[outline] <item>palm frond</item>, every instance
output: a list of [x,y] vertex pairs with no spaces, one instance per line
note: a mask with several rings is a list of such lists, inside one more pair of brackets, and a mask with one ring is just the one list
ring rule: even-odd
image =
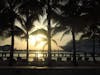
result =
[[[20,36],[25,33],[23,30],[16,26],[14,26],[14,35],[18,37],[22,37]],[[9,28],[7,29],[2,32],[2,36],[5,36],[3,37],[9,38],[11,35],[11,29]]]
[[25,24],[26,30],[30,31],[33,27],[34,27],[33,22],[38,19],[38,16],[32,15],[30,16],[28,16],[26,21]]
[[54,32],[55,31],[55,27],[52,27],[51,30],[51,38],[56,35]]
[[14,35],[16,36],[20,36],[25,33],[22,29],[16,26],[14,28]]
[[70,32],[70,29],[67,30],[67,28],[62,35],[60,40],[62,40],[64,36]]
[[7,30],[3,31],[3,36],[7,38],[9,38],[11,35],[11,29],[9,27]]
[[34,47],[35,47],[41,42],[38,41],[36,41]]
[[54,35],[58,33],[66,30],[66,27],[64,26],[55,26],[53,33],[53,35]]
[[25,0],[22,5],[21,5],[19,9],[20,9],[20,13],[23,14],[31,13],[32,15],[33,12],[39,14],[41,14],[42,8],[42,7],[41,3],[37,0],[32,1],[34,0]]
[[47,23],[47,19],[46,18],[43,22],[43,24],[46,24]]
[[48,32],[44,29],[39,29],[37,30],[32,32],[31,35],[43,34],[44,35],[47,37],[48,37]]
[[46,46],[47,44],[48,46],[48,42],[46,42],[43,47],[43,51]]
[[48,42],[48,38],[42,38],[41,40],[45,42]]
[[90,38],[91,34],[91,32],[89,32],[84,34],[80,37],[80,41],[81,40],[85,38]]
[[55,43],[58,47],[57,41],[53,39],[50,39]]
[[46,38],[42,38],[41,41],[39,41],[37,40],[34,46],[38,46],[37,45],[41,43],[39,42],[45,41],[43,42],[48,42],[48,39]]
[[15,10],[19,7],[20,7],[23,2],[22,0],[13,0],[13,5],[12,5],[15,9]]
[[51,20],[52,18],[55,22],[59,21],[63,20],[62,19],[61,15],[57,14],[56,12],[52,10],[51,13]]
[[20,38],[23,40],[24,38],[26,41],[27,37],[27,34],[25,32],[23,35],[22,34]]
[[16,14],[16,18],[20,23],[24,28],[25,21],[21,16],[21,15]]

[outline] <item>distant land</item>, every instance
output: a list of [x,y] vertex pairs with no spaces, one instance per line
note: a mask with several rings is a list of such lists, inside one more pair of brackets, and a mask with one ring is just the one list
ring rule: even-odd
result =
[[[88,39],[86,39],[82,40],[76,41],[76,48],[77,50],[75,51],[80,52],[92,52],[93,48],[93,41]],[[73,51],[73,44],[71,40],[67,45],[63,46],[60,47],[64,49],[64,50],[69,52]],[[100,42],[97,40],[96,39],[95,45],[95,49],[96,53],[100,53]]]

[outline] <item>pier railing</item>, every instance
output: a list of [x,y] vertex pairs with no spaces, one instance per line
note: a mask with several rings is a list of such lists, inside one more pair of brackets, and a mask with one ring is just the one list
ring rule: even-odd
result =
[[[52,50],[54,51],[51,51],[51,56],[53,60],[58,60],[56,59],[64,61],[70,60],[73,60],[73,52],[68,52],[60,50],[61,51],[54,50],[56,51]],[[48,52],[46,51],[40,50],[42,51],[38,50],[29,50],[29,61],[33,61],[35,59],[33,58],[42,59],[42,61],[46,61],[44,59],[48,57]],[[76,52],[76,56],[77,60],[88,60],[92,61],[92,53],[80,52]],[[24,50],[15,50],[14,53],[14,58],[17,59],[17,57],[21,57],[25,59],[26,57],[26,51]],[[0,51],[0,57],[4,58],[6,61],[7,57],[9,57],[10,51]],[[100,54],[95,54],[95,58],[99,61],[100,59]],[[61,59],[58,59],[59,58]]]

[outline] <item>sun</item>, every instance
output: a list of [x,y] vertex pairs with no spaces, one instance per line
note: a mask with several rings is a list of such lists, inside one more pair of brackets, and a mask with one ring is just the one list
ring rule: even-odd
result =
[[35,45],[36,40],[35,36],[30,35],[29,38],[29,44],[34,45]]
[[46,36],[42,34],[38,34],[36,35],[30,35],[29,38],[29,44],[35,48],[37,48],[37,50],[42,49],[45,43],[46,42],[41,39],[46,38]]

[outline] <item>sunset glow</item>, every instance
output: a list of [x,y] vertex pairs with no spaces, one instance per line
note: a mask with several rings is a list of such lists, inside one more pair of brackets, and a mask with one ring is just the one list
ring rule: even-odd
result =
[[43,54],[39,51],[37,53],[37,57],[39,58],[43,58]]
[[39,34],[34,36],[32,35],[29,36],[29,41],[30,45],[31,45],[38,49],[42,49],[45,43],[46,42],[41,39],[45,38],[45,36],[41,34]]

